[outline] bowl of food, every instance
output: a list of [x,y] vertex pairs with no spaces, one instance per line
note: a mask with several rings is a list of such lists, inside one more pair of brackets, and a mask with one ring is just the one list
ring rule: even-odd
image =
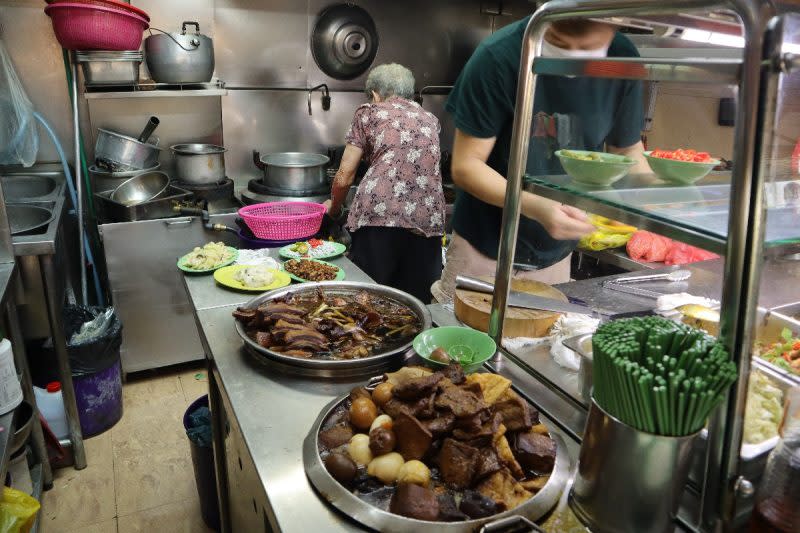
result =
[[582,184],[596,186],[609,186],[628,174],[635,161],[626,156],[601,152],[578,150],[559,150],[554,153],[559,159],[566,173],[576,181]]
[[482,364],[494,355],[496,351],[496,344],[493,339],[483,332],[467,327],[448,326],[434,328],[424,331],[417,335],[413,342],[413,347],[417,354],[434,367],[444,367],[453,362],[459,362],[467,373],[473,372],[480,368]]
[[434,531],[452,533],[474,532],[492,524],[522,516],[537,521],[554,507],[568,478],[569,462],[563,441],[542,422],[536,409],[512,389],[512,381],[492,373],[465,374],[462,367],[455,363],[434,371],[426,367],[408,366],[369,381],[324,408],[303,443],[303,461],[307,476],[319,495],[336,508],[374,531]]
[[318,377],[339,377],[379,372],[398,362],[411,346],[415,335],[431,326],[430,313],[422,302],[403,291],[371,283],[335,281],[331,282],[312,282],[289,286],[271,291],[257,297],[237,309],[233,314],[236,329],[249,351],[258,358],[282,365],[286,371]]
[[700,152],[690,149],[678,149],[676,150],[659,150],[645,151],[644,155],[650,167],[657,177],[668,182],[683,185],[692,184],[709,174],[713,168],[720,164],[720,160],[712,158],[707,152]]
[[344,270],[340,267],[324,261],[313,259],[290,259],[283,264],[284,269],[294,281],[303,282],[342,281],[345,277]]
[[178,268],[187,273],[200,274],[209,273],[235,262],[238,256],[238,250],[221,242],[210,242],[201,247],[196,247],[190,252],[180,258],[177,263]]

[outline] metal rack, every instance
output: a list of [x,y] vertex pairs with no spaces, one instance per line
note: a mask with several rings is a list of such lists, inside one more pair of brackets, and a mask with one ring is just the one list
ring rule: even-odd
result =
[[[537,10],[528,23],[523,40],[505,200],[489,333],[501,346],[503,322],[511,280],[534,103],[537,74],[569,75],[644,80],[733,84],[739,89],[734,146],[737,159],[731,174],[728,214],[725,232],[706,232],[701,226],[671,221],[669,217],[588,194],[548,180],[533,179],[534,193],[576,205],[644,227],[664,231],[671,236],[725,253],[725,262],[720,337],[739,369],[739,378],[724,406],[718,409],[709,424],[709,443],[700,508],[692,528],[701,531],[717,530],[732,523],[738,499],[752,498],[753,486],[739,474],[738,465],[752,341],[767,226],[763,183],[770,166],[765,153],[771,139],[779,75],[798,65],[796,59],[782,49],[785,34],[797,37],[800,19],[795,13],[776,17],[771,2],[754,0],[669,0],[657,3],[650,0],[553,0]],[[647,59],[643,58],[586,60],[541,58],[541,46],[547,23],[570,18],[648,17],[727,8],[739,17],[746,43],[741,60]],[[800,227],[797,235],[779,236],[771,243],[777,246],[800,241]],[[502,350],[503,356],[526,367],[506,350]]]

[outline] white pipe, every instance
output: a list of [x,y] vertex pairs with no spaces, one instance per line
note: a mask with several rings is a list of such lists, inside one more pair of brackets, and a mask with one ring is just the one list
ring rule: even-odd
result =
[[[78,102],[78,71],[77,64],[73,52],[72,59],[72,96],[74,147],[75,184],[77,192],[77,208],[79,239],[83,242],[84,236],[83,182],[81,174],[82,170],[81,165],[80,140],[80,124]],[[88,306],[87,289],[86,260],[84,245],[79,246],[80,252],[80,263],[81,303]]]

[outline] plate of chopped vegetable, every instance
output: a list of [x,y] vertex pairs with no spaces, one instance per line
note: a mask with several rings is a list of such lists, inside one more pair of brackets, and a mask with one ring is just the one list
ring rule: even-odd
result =
[[690,149],[663,150],[658,149],[650,151],[645,151],[644,155],[654,173],[662,180],[683,185],[692,184],[707,175],[716,166],[720,164],[720,160],[712,157],[706,152],[700,152]]
[[789,328],[783,328],[781,335],[781,339],[777,342],[770,344],[756,344],[756,355],[774,366],[800,376],[800,337],[794,335]]
[[313,259],[290,259],[283,264],[283,268],[293,280],[300,282],[313,281],[313,282],[326,281],[341,281],[345,279],[345,274],[344,270],[337,266],[324,261]]
[[291,277],[285,272],[267,267],[263,265],[231,265],[216,270],[214,273],[214,278],[217,283],[226,287],[241,291],[264,292],[274,289],[284,287],[291,283]]
[[279,251],[279,255],[287,259],[305,258],[320,259],[329,259],[343,254],[346,250],[346,246],[340,243],[332,241],[326,241],[318,239],[310,239],[306,241],[300,241],[293,244],[282,247]]
[[221,242],[211,242],[201,247],[196,247],[190,252],[181,257],[177,262],[178,269],[188,273],[209,273],[214,271],[219,268],[229,265],[236,261],[238,254],[238,250]]

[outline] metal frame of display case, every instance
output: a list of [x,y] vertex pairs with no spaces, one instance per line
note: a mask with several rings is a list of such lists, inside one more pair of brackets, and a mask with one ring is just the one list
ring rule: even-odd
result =
[[[738,466],[753,333],[755,324],[766,222],[764,184],[768,163],[763,154],[773,125],[778,75],[798,65],[797,58],[782,51],[784,20],[793,13],[776,17],[773,5],[769,1],[749,0],[666,0],[660,3],[649,0],[552,0],[537,10],[528,23],[523,40],[505,200],[489,333],[501,347],[503,321],[508,300],[519,221],[523,179],[526,168],[537,74],[553,74],[641,80],[664,80],[688,83],[734,83],[739,90],[734,142],[735,161],[730,182],[729,212],[726,236],[711,235],[642,211],[587,198],[559,187],[539,184],[534,193],[621,219],[725,254],[723,294],[719,337],[740,369],[738,382],[731,388],[727,402],[715,412],[709,425],[709,443],[700,509],[694,529],[711,531],[730,524],[734,516],[737,498],[752,497],[752,485],[739,475]],[[627,59],[557,59],[540,57],[546,23],[569,18],[644,17],[727,8],[740,18],[745,44],[741,61],[631,58]],[[523,366],[527,366],[506,350],[501,350],[502,355]],[[778,244],[800,240],[800,228],[797,235]]]

